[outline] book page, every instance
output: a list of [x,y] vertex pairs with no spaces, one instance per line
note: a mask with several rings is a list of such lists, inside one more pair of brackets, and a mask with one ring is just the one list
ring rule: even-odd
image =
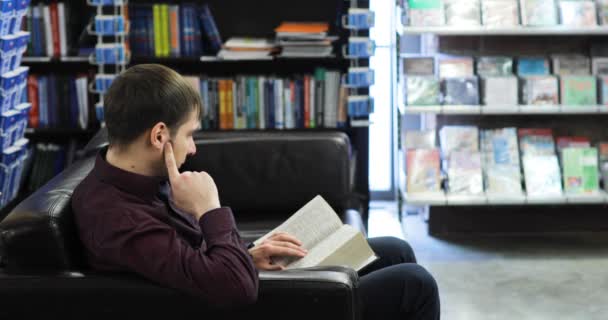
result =
[[336,250],[316,265],[323,266],[334,266],[336,265],[348,267],[358,271],[378,258],[372,250],[364,236],[357,230],[351,226],[345,225],[342,227],[352,236]]
[[[316,196],[282,224],[259,239],[254,242],[254,245],[258,245],[263,241],[272,235],[278,232],[285,232],[295,237],[302,242],[302,247],[310,252],[319,243],[341,227],[342,223],[337,215],[326,201],[320,196]],[[276,263],[287,265],[295,259],[275,259]]]
[[372,251],[363,235],[353,227],[349,225],[343,225],[341,228],[318,244],[313,250],[309,251],[308,255],[288,265],[287,269],[312,267],[315,266],[344,266],[359,270],[372,261],[376,259],[374,252]]

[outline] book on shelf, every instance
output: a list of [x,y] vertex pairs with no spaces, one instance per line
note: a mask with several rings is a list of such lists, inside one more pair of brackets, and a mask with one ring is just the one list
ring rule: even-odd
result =
[[340,75],[338,71],[319,69],[314,74],[297,75],[289,78],[258,76],[247,76],[241,75],[231,78],[216,78],[192,76],[187,77],[200,92],[203,103],[203,116],[202,125],[203,129],[284,129],[330,127],[346,127],[347,118],[345,114],[345,99],[340,99],[341,92]]
[[596,77],[592,76],[561,76],[560,81],[561,103],[566,106],[582,106],[597,105],[597,91],[596,87],[597,81]]
[[596,148],[587,147],[587,148],[568,147],[562,150],[562,159],[564,186],[565,192],[569,194],[588,194],[596,192],[599,190],[599,182],[598,151]]
[[529,196],[559,196],[563,194],[562,187],[560,169],[557,156],[554,154],[548,155],[530,154],[528,155],[522,155],[523,168],[525,180],[526,191]]
[[411,106],[434,105],[440,105],[440,81],[433,76],[407,76],[405,80],[405,89],[404,91],[406,104]]
[[608,57],[599,57],[595,56],[593,57],[592,58],[592,74],[597,75],[608,75]]
[[598,76],[598,104],[604,106],[608,106],[608,76]]
[[513,107],[518,105],[518,92],[519,88],[518,83],[518,78],[514,76],[487,76],[485,77],[481,77],[481,96],[482,104],[488,106],[508,106]]
[[560,21],[561,25],[572,27],[592,27],[597,25],[596,3],[594,1],[576,0],[560,0],[559,2]]
[[445,25],[444,4],[442,0],[407,0],[408,10],[407,8],[408,18],[408,22],[410,26],[420,27],[437,26]]
[[69,75],[37,75],[33,74],[28,76],[27,85],[27,101],[33,105],[29,112],[29,126],[33,128],[78,128],[84,130],[91,126],[94,119],[88,116],[90,107],[88,91],[88,80],[86,76],[82,75],[71,76]]
[[471,77],[463,77],[445,78],[441,80],[442,103],[446,105],[479,105],[479,82],[477,76]]
[[281,232],[287,233],[299,239],[302,243],[302,248],[308,251],[307,255],[301,258],[283,257],[274,257],[273,262],[285,267],[286,269],[314,267],[319,266],[343,266],[359,271],[378,258],[372,250],[363,234],[352,226],[342,223],[338,216],[328,203],[320,196],[316,196],[283,223],[254,242],[256,246],[261,244],[272,235]]
[[439,55],[438,60],[439,78],[470,77],[474,76],[474,62],[472,57],[466,56],[461,56]]
[[455,0],[444,0],[444,6],[446,25],[459,26],[477,26],[481,25],[481,7],[480,0],[465,1]]
[[554,55],[551,57],[553,69],[553,73],[557,75],[589,75],[591,68],[591,63],[590,59],[586,56],[579,54],[571,54],[567,55]]
[[522,22],[522,25],[534,27],[535,26],[554,26],[558,24],[558,19],[557,15],[556,4],[554,0],[520,0],[520,6]]
[[487,193],[496,194],[520,194],[522,191],[520,158],[516,128],[501,128],[503,129],[485,130],[481,131],[480,139],[480,143],[482,151],[482,164],[484,171],[484,179]]
[[557,105],[559,102],[559,89],[558,78],[555,76],[528,76],[520,78],[521,90],[521,100],[524,105]]
[[477,75],[482,76],[509,76],[513,75],[513,58],[509,57],[497,56],[484,56],[477,58],[476,63]]
[[518,128],[518,136],[520,145],[520,149],[522,157],[529,155],[555,155],[555,143],[553,137],[553,131],[548,128]]
[[54,57],[67,56],[73,52],[73,43],[71,35],[73,27],[71,13],[67,4],[63,2],[52,2],[48,3],[39,3],[30,5],[23,23],[24,30],[31,32],[26,51],[26,56],[41,56]]
[[522,57],[517,60],[517,74],[520,76],[545,76],[551,74],[550,65],[548,59],[541,57]]
[[608,0],[596,0],[597,6],[598,16],[598,20],[599,24],[604,25],[608,24]]
[[587,148],[591,146],[591,142],[590,142],[589,138],[581,136],[558,136],[556,140],[558,152],[561,154],[561,151],[566,148]]
[[447,159],[448,167],[447,171],[448,179],[448,193],[454,195],[478,195],[484,193],[484,188],[481,163],[481,156],[479,151],[463,150],[456,150],[451,152],[448,161]]
[[217,28],[214,18],[208,5],[201,6],[187,3],[181,4],[167,4],[163,3],[143,4],[138,3],[129,5],[129,17],[131,24],[130,37],[130,45],[133,56],[156,57],[198,57],[204,54],[216,55],[222,47],[221,37]]
[[509,27],[520,25],[518,0],[481,0],[482,10],[482,23],[484,26],[499,27]]
[[439,135],[442,154],[447,160],[453,151],[463,150],[474,151],[479,151],[479,129],[475,126],[445,126],[440,129]]
[[407,76],[435,76],[435,57],[429,57],[417,56],[415,57],[407,57],[403,58],[403,73]]
[[328,35],[329,25],[323,22],[282,22],[279,26],[275,28],[277,42],[281,48],[280,57],[327,57],[332,55],[333,49],[332,42],[338,39]]
[[608,191],[608,142],[600,142],[599,144],[598,142],[599,163],[600,167],[600,171],[602,178],[603,186],[605,191]]
[[441,192],[440,155],[438,148],[433,148],[431,149],[408,149],[405,153],[405,159],[407,175],[407,184],[406,188],[408,193],[416,193]]
[[404,147],[407,149],[431,149],[436,148],[436,135],[435,130],[405,130],[403,139],[404,143]]

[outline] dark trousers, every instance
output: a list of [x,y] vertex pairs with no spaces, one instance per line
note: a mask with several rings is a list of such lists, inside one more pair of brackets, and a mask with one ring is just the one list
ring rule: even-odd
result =
[[393,237],[368,238],[370,246],[379,258],[371,264],[360,271],[360,290],[364,311],[364,319],[368,320],[375,319],[389,320],[390,319],[435,320],[440,318],[440,305],[437,285],[432,275],[422,267],[416,263],[414,252],[407,242]]

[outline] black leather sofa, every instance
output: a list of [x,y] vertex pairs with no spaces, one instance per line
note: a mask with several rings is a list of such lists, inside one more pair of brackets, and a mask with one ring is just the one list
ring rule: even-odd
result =
[[[103,130],[86,146],[84,157],[71,166],[21,203],[0,223],[0,319],[27,319],[32,318],[71,319],[116,317],[120,319],[132,316],[143,319],[165,319],[169,317],[194,316],[212,319],[254,319],[284,317],[291,319],[360,319],[362,312],[358,299],[358,276],[354,270],[341,267],[330,267],[269,272],[260,272],[260,288],[257,303],[237,310],[217,310],[198,299],[159,285],[133,274],[98,273],[87,267],[72,216],[70,201],[73,190],[92,168],[96,151],[107,143]],[[348,136],[339,132],[209,132],[196,135],[197,154],[189,159],[182,169],[208,171],[217,184],[222,204],[232,207],[243,238],[251,241],[276,226],[317,194],[321,194],[339,214],[344,221],[365,231],[361,213],[364,207],[353,192],[353,164]]]

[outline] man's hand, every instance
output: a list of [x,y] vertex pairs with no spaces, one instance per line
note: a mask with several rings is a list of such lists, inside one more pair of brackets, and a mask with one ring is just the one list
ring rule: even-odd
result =
[[271,236],[258,245],[250,249],[249,252],[252,255],[255,266],[260,270],[267,270],[271,271],[278,270],[283,270],[285,266],[273,263],[272,257],[296,257],[300,258],[306,255],[308,251],[301,247],[302,243],[294,237],[286,233],[276,233]]
[[219,198],[217,188],[212,178],[205,172],[186,172],[180,173],[178,170],[171,143],[167,142],[164,148],[164,156],[170,182],[172,195],[172,200],[175,206],[181,210],[193,216],[198,220],[207,212],[220,207]]

